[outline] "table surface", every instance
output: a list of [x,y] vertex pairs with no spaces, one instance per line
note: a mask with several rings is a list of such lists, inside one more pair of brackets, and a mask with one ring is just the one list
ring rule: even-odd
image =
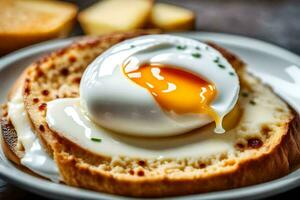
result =
[[[195,11],[197,17],[196,30],[200,31],[219,32],[235,34],[246,36],[266,41],[282,47],[300,55],[300,0],[160,0],[160,2],[167,2],[185,7]],[[0,180],[0,199],[20,200],[25,199],[37,200],[46,199],[18,188],[18,187],[4,182]],[[287,199],[291,197],[300,195],[300,187],[271,198],[269,199]],[[97,0],[87,0],[83,1],[75,0],[67,0],[70,2],[76,3],[81,9],[85,8],[95,2]],[[77,23],[71,35],[74,36],[84,34]]]

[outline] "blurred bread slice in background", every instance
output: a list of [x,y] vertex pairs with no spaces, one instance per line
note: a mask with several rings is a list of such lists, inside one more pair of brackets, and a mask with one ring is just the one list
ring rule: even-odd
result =
[[193,11],[180,7],[163,3],[156,3],[152,0],[102,0],[79,13],[78,19],[83,29],[86,34],[97,35],[118,31],[125,31],[144,28],[157,28],[166,31],[180,31],[193,29],[195,25],[195,15]]
[[165,31],[172,31],[189,30],[194,28],[195,24],[195,13],[190,10],[180,7],[168,4],[162,3],[156,3],[153,7],[151,14],[150,23],[152,27],[158,28]]
[[79,14],[78,19],[83,29],[86,34],[98,35],[111,32],[120,31],[124,31],[138,29],[143,28],[149,19],[153,3],[153,0],[104,0],[95,4],[83,11]]
[[12,51],[35,43],[54,38],[64,37],[67,36],[71,29],[77,14],[77,7],[72,4],[60,1],[42,0],[0,0],[0,50],[0,55],[5,54]]

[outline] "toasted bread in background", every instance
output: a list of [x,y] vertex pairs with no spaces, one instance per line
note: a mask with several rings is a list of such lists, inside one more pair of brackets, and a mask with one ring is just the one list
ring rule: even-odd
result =
[[180,7],[168,4],[162,3],[156,3],[153,7],[151,14],[150,21],[150,25],[156,28],[158,28],[167,31],[189,30],[194,28],[195,24],[195,13],[190,10]]
[[118,31],[134,30],[135,29],[143,28],[148,20],[151,12],[153,1],[151,0],[104,0],[97,3],[83,11],[79,15],[78,19],[83,29],[86,34],[98,35],[111,32]]
[[1,55],[26,46],[49,39],[67,36],[71,29],[77,13],[77,7],[72,4],[60,1],[41,0],[0,0],[0,6],[1,10],[0,15],[0,55]]

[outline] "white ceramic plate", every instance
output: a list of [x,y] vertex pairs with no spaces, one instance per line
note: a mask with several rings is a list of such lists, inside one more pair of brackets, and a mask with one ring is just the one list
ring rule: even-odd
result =
[[[227,48],[242,58],[248,65],[250,70],[263,74],[268,74],[270,78],[265,81],[273,83],[279,80],[271,77],[280,78],[284,83],[280,82],[280,86],[285,84],[291,89],[295,80],[286,73],[287,67],[293,65],[300,64],[300,57],[290,52],[276,46],[260,41],[248,38],[237,36],[224,34],[196,32],[190,33],[182,33],[178,35],[204,40],[212,40]],[[72,187],[61,184],[57,184],[43,179],[34,177],[19,170],[9,161],[8,161],[0,150],[0,177],[7,181],[17,185],[22,188],[49,198],[62,199],[131,199],[133,198],[124,197],[91,191]],[[284,177],[276,180],[265,183],[252,186],[229,190],[202,194],[174,197],[172,199],[184,200],[197,199],[255,199],[274,195],[286,191],[295,187],[300,186],[300,168]],[[9,88],[21,72],[26,66],[40,55],[58,48],[63,47],[71,43],[74,38],[72,39],[57,40],[39,44],[13,53],[5,57],[0,60],[0,81],[1,85],[0,96],[0,103],[4,102]],[[290,93],[282,93],[282,86],[276,89],[296,110],[300,104],[300,99],[296,96],[290,95]],[[292,93],[300,94],[300,87],[299,84]],[[299,68],[296,67],[297,72],[289,74],[299,74]]]

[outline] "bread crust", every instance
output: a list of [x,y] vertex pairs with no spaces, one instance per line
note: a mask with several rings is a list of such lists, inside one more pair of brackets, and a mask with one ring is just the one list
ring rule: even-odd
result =
[[[283,126],[283,130],[280,138],[265,153],[250,159],[240,161],[234,165],[227,171],[219,172],[212,175],[204,175],[200,177],[191,177],[191,176],[176,178],[172,178],[165,176],[149,177],[121,175],[115,175],[106,171],[96,170],[91,166],[84,163],[85,159],[88,163],[97,165],[99,160],[109,159],[94,154],[83,149],[76,144],[64,138],[53,132],[46,126],[46,131],[39,132],[39,124],[34,124],[36,130],[40,136],[46,133],[50,132],[52,138],[42,140],[50,150],[50,154],[53,154],[65,183],[69,185],[115,194],[139,197],[157,197],[181,195],[214,191],[240,187],[259,183],[275,179],[289,173],[293,166],[300,162],[300,117],[294,113],[294,117],[288,118]],[[223,55],[233,66],[238,71],[242,71],[244,66],[243,62],[234,55],[222,48],[214,44],[209,44],[220,51]],[[95,41],[91,42],[89,39],[75,44],[86,46],[95,45]],[[26,94],[26,88],[30,88],[30,84],[24,87],[25,105],[26,103],[26,97],[30,94]],[[39,65],[47,60],[47,56],[39,61]],[[68,51],[70,47],[60,51]]]

